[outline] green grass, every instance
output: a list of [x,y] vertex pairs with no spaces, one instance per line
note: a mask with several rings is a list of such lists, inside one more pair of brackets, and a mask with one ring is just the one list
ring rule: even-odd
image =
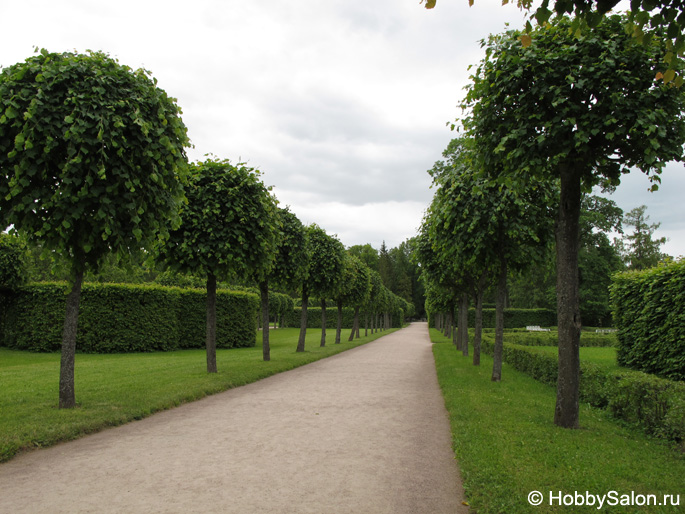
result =
[[[437,330],[430,330],[438,375],[450,418],[454,450],[460,466],[465,489],[472,511],[481,514],[503,513],[594,512],[618,512],[641,513],[682,512],[685,504],[685,456],[669,445],[622,426],[611,418],[610,413],[582,404],[580,411],[581,430],[560,429],[553,424],[556,388],[542,384],[504,364],[501,383],[490,382],[492,359],[483,354],[480,367],[473,367],[471,358],[465,358]],[[601,496],[615,490],[619,494],[655,494],[660,502],[665,494],[679,495],[680,506],[605,506],[599,511],[596,506],[586,507],[549,505],[549,492],[570,494],[590,492]],[[545,497],[542,505],[533,508],[526,499],[531,491],[541,491]],[[587,348],[593,351],[607,349]]]
[[[580,347],[580,357],[581,361],[589,361],[610,369],[613,370],[624,369],[619,367],[616,360],[616,349],[612,347]],[[530,346],[526,348],[532,352],[537,352],[554,356],[558,356],[558,348],[555,346]],[[505,336],[505,343],[506,341],[506,334]]]
[[306,352],[296,353],[299,329],[279,329],[270,331],[271,361],[262,361],[261,333],[256,348],[217,350],[217,374],[206,374],[206,354],[204,350],[104,355],[80,354],[76,356],[75,381],[77,409],[57,409],[60,359],[59,353],[42,354],[0,349],[0,462],[8,460],[23,450],[51,445],[136,419],[234,387],[247,384],[277,373],[288,370],[369,342],[392,331],[384,331],[348,343],[349,330],[344,330],[342,344],[334,345],[335,330],[327,330],[327,347],[319,347],[321,329],[307,330]]

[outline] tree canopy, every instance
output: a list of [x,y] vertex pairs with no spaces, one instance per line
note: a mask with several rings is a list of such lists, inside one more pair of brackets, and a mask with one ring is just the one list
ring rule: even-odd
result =
[[[664,57],[662,68],[666,72],[656,76],[666,82],[674,81],[677,86],[682,86],[683,82],[682,74],[676,76],[676,70],[682,67],[682,58],[685,53],[685,12],[681,0],[630,0],[630,15],[624,27],[615,27],[619,31],[629,31],[637,41],[650,43],[652,30],[658,30],[662,37],[666,38],[668,52]],[[553,15],[561,16],[574,15],[572,29],[575,34],[581,34],[599,25],[607,14],[620,4],[620,0],[543,0],[537,8],[533,7],[533,0],[515,0],[518,7],[531,13],[539,25],[547,23]],[[528,21],[526,33],[519,38],[526,47],[532,43],[531,35],[532,27]],[[436,6],[436,0],[425,0],[425,7],[430,10]],[[473,6],[475,0],[468,0],[469,6]],[[508,4],[511,0],[503,0],[502,5]]]
[[96,270],[103,258],[111,252],[123,255],[148,247],[178,221],[186,164],[185,148],[189,142],[177,102],[158,87],[147,71],[130,69],[103,53],[93,52],[85,54],[43,52],[1,71],[0,79],[0,226],[12,225],[29,239],[39,241],[43,247],[70,262],[75,271]]

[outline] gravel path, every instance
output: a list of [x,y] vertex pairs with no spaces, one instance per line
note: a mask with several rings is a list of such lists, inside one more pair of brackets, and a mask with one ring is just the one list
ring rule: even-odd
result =
[[466,512],[458,469],[451,450],[448,418],[438,386],[426,323],[417,323],[362,347],[138,421],[47,449],[30,452],[0,466],[0,513],[36,512],[124,512],[283,513],[428,514]]

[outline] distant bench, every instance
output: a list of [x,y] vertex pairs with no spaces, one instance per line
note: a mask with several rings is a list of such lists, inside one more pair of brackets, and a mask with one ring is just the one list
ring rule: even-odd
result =
[[596,329],[595,333],[612,333],[617,332],[617,329]]
[[544,329],[539,326],[528,326],[525,328],[529,331],[546,332],[550,332],[550,329]]

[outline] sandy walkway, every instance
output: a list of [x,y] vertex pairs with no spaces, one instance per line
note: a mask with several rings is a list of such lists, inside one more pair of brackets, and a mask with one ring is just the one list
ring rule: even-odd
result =
[[28,453],[0,466],[0,512],[137,512],[298,513],[397,513],[426,514],[465,512],[458,471],[450,446],[449,425],[437,382],[426,324],[415,324],[367,345],[297,369],[135,422],[44,450]]

